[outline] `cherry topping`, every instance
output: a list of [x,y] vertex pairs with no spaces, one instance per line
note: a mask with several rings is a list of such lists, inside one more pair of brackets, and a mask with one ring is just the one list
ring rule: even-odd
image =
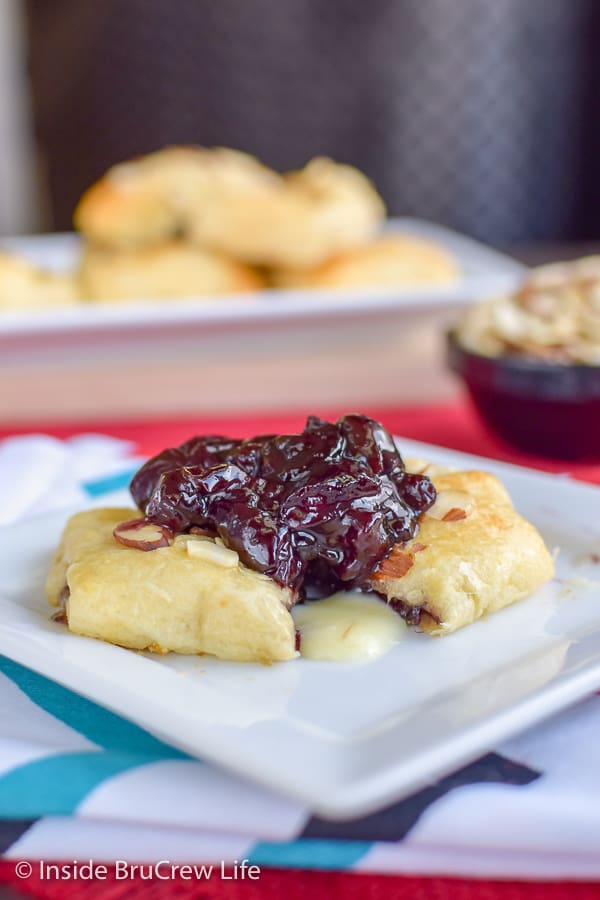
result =
[[417,532],[419,515],[432,505],[436,496],[432,482],[424,475],[406,474],[402,458],[391,437],[380,424],[363,415],[347,415],[334,424],[311,415],[302,434],[261,436],[243,442],[216,436],[196,437],[151,459],[138,471],[131,484],[132,497],[145,514],[145,521],[178,533],[204,528],[219,535],[227,547],[236,551],[244,564],[299,592],[307,585],[327,585],[328,589],[366,585],[374,569],[397,543],[410,540]]

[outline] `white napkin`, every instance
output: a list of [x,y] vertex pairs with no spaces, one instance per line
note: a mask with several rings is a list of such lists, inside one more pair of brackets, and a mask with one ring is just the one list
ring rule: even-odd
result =
[[89,497],[83,484],[97,477],[110,475],[134,464],[130,458],[133,448],[132,444],[102,435],[86,434],[63,441],[44,435],[20,436],[0,441],[0,526],[34,514],[38,515],[53,509],[79,505]]
[[[78,860],[217,864],[247,858],[258,865],[408,873],[452,874],[486,877],[600,879],[600,696],[593,696],[554,719],[486,753],[482,759],[386,811],[352,823],[323,823],[301,805],[171,749],[130,723],[5,658],[0,658],[0,848],[8,859]],[[124,485],[139,461],[132,457],[133,445],[100,435],[85,435],[65,441],[37,434],[0,442],[0,520],[4,525],[42,511],[77,504],[110,501],[105,491]]]

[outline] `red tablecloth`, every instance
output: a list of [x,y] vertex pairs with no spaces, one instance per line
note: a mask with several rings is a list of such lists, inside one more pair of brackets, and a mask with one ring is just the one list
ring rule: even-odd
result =
[[[135,442],[140,454],[153,454],[166,446],[178,444],[193,434],[219,433],[237,437],[273,432],[292,432],[302,429],[307,413],[312,413],[334,419],[350,410],[328,408],[312,409],[285,414],[206,416],[158,419],[151,421],[101,421],[69,423],[49,423],[39,422],[29,426],[17,425],[11,427],[0,423],[0,438],[19,433],[42,432],[61,437],[89,431],[108,434]],[[596,463],[578,463],[554,461],[529,455],[512,449],[500,441],[483,426],[469,405],[462,403],[413,407],[360,409],[365,413],[380,421],[393,433],[417,440],[553,472],[569,472],[577,478],[600,483],[600,460]]]
[[46,900],[62,900],[66,895],[72,900],[131,900],[138,897],[144,900],[233,900],[599,900],[600,884],[579,882],[541,883],[531,882],[472,880],[431,877],[427,878],[268,869],[263,869],[260,880],[253,882],[226,882],[215,879],[198,884],[190,881],[151,882],[113,881],[79,882],[41,881],[35,876],[22,881],[15,875],[13,863],[0,863],[0,882],[29,896]]
[[[384,876],[264,869],[259,881],[238,883],[219,880],[197,884],[180,880],[169,882],[122,882],[68,883],[69,896],[89,899],[139,896],[162,899],[193,897],[209,900],[217,897],[246,900],[288,900],[336,898],[347,900],[467,900],[589,900],[600,897],[600,883],[547,883],[458,879],[453,878]],[[581,479],[600,483],[600,463],[567,463],[532,457],[503,445],[483,427],[467,404],[460,403],[450,405],[407,408],[360,410],[379,420],[392,432],[409,438],[554,472],[568,472]],[[295,431],[302,427],[304,416],[301,411],[288,414],[213,416],[155,421],[99,422],[70,424],[36,423],[35,427],[0,427],[0,438],[19,433],[42,432],[64,437],[87,431],[100,432],[133,441],[140,454],[153,454],[166,446],[179,443],[195,433],[219,433],[242,437],[259,433]],[[41,882],[33,877],[24,882],[17,879],[12,862],[0,863],[0,882],[38,898],[63,898],[67,885],[63,882]],[[348,410],[312,409],[306,411],[334,419]]]

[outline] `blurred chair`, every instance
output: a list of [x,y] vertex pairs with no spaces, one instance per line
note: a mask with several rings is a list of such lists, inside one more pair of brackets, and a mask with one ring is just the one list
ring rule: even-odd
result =
[[51,0],[28,0],[30,51],[38,137],[46,159],[55,225],[66,228],[79,193],[113,162],[172,142],[233,145],[249,151],[280,169],[298,166],[312,155],[324,153],[359,166],[375,179],[392,213],[416,215],[440,221],[496,244],[599,236],[600,230],[598,157],[600,62],[597,46],[600,5],[592,0],[485,0],[453,3],[443,0],[252,0],[170,0]]

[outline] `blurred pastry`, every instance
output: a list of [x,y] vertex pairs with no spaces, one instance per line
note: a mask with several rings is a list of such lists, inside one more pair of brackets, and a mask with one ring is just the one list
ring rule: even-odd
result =
[[383,202],[367,177],[354,168],[325,158],[314,159],[302,170],[281,175],[263,165],[251,155],[226,148],[212,149],[173,147],[113,168],[84,194],[75,213],[75,224],[87,240],[106,247],[125,249],[144,246],[177,236],[251,264],[275,266],[314,266],[336,253],[359,245],[370,238],[385,214]]
[[157,299],[238,293],[259,290],[265,286],[260,274],[251,268],[219,254],[192,246],[180,240],[172,240],[143,249],[115,251],[88,245],[83,250],[80,269],[81,290],[87,299],[106,302],[145,299]]
[[268,286],[302,288],[404,287],[410,285],[443,285],[455,281],[459,274],[455,260],[441,247],[425,239],[392,233],[374,237],[385,216],[385,205],[370,180],[358,170],[324,157],[314,158],[301,170],[280,174],[259,162],[253,155],[231,149],[173,146],[113,167],[82,195],[73,220],[83,239],[79,268],[68,275],[44,273],[12,257],[0,257],[0,308],[58,305],[82,300],[113,301],[219,295],[261,290]]
[[114,166],[82,195],[74,214],[74,225],[88,241],[105,247],[127,249],[144,246],[170,238],[182,232],[188,208],[195,205],[200,187],[205,181],[204,150],[191,147],[169,147],[137,159]]
[[190,238],[253,264],[276,267],[308,267],[317,265],[336,253],[356,247],[370,239],[385,215],[384,204],[371,182],[355,168],[324,158],[313,159],[301,170],[280,176],[270,170],[259,174],[248,167],[245,154],[223,149],[214,150],[212,164],[214,173],[204,209],[191,221]]
[[39,269],[19,257],[2,253],[0,257],[0,310],[27,310],[35,308],[49,308],[72,305],[78,302],[80,298],[76,277],[69,273],[58,273]]
[[385,234],[367,244],[337,255],[316,267],[308,269],[279,269],[272,272],[272,282],[276,287],[291,288],[320,288],[393,287],[440,285],[452,283],[459,277],[459,269],[453,257],[443,248],[427,240],[402,234]]

